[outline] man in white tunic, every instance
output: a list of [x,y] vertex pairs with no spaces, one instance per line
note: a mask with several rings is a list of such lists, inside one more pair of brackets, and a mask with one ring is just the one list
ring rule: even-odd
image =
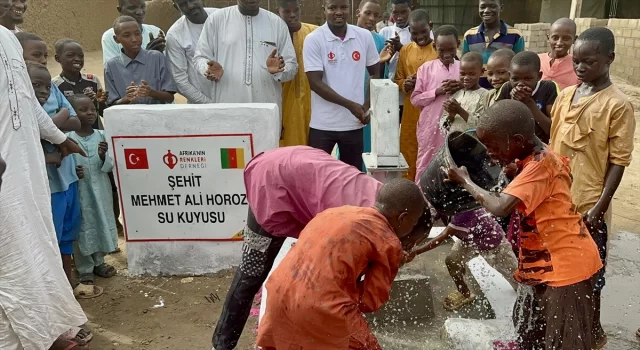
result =
[[198,70],[209,78],[209,88],[216,103],[276,103],[281,111],[282,91],[281,83],[292,80],[296,75],[298,67],[294,49],[286,23],[275,14],[259,7],[260,0],[238,0],[238,5],[220,9],[211,14],[206,21],[196,50],[195,63]]
[[211,93],[210,89],[211,87],[206,78],[201,72],[196,69],[193,63],[196,47],[206,20],[209,14],[213,13],[214,8],[204,8],[202,0],[174,0],[174,5],[183,15],[171,27],[168,31],[166,37],[166,49],[165,49],[172,73],[178,92],[184,96],[190,104],[202,104],[215,102],[206,94]]
[[[7,165],[2,181],[2,189],[0,193],[0,350],[47,350],[64,333],[77,326],[84,324],[87,319],[75,298],[64,272],[52,219],[51,203],[43,152],[40,142],[41,137],[59,146],[63,155],[82,151],[57,128],[36,99],[23,59],[21,45],[10,31],[0,25],[0,101],[0,152]],[[4,14],[8,6],[8,0],[0,0],[0,14]]]

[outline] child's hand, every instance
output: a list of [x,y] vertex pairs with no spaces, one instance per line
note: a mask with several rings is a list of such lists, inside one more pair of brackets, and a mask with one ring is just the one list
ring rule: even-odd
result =
[[55,165],[56,167],[60,167],[62,159],[61,155],[56,151],[57,152],[45,153],[45,163]]
[[138,92],[138,88],[132,80],[131,85],[126,88],[126,94],[125,99],[130,103],[134,103],[137,98]]
[[453,121],[454,117],[458,114],[460,114],[460,111],[462,108],[460,104],[457,100],[453,98],[449,98],[443,103],[444,109],[448,112],[450,121]]
[[462,88],[461,83],[457,80],[447,80],[443,86],[445,90],[446,94],[451,95],[453,94]]
[[443,166],[441,169],[447,177],[444,182],[456,183],[462,185],[468,181],[471,181],[468,171],[464,166],[459,168],[455,166],[451,166],[447,171]]
[[151,97],[151,94],[153,90],[148,84],[148,82],[144,80],[141,81],[142,85],[138,86],[137,89],[137,96],[140,97]]
[[388,40],[387,43],[391,44],[395,52],[399,52],[403,46],[400,40],[400,38],[398,32],[396,32],[394,37]]
[[94,92],[92,88],[88,87],[89,88],[84,89],[84,95],[93,100],[96,100],[96,96],[97,96],[95,92]]
[[413,91],[415,87],[417,76],[418,75],[414,74],[406,78],[404,82],[404,91],[408,93]]
[[364,122],[368,121],[366,119],[366,112],[367,112],[364,108],[364,106],[354,102],[352,102],[349,106],[348,108],[351,113],[363,124],[369,124]]
[[516,100],[522,102],[526,104],[533,102],[532,96],[532,92],[534,92],[529,87],[521,84],[518,84],[512,89],[511,94],[511,99]]
[[102,161],[106,160],[105,159],[106,154],[108,150],[108,144],[105,142],[103,141],[99,143],[98,148],[98,154]]
[[108,91],[105,91],[101,89],[98,89],[98,91],[96,95],[96,98],[99,104],[104,104],[107,102],[108,98]]
[[79,165],[77,166],[76,167],[76,173],[79,179],[83,179],[85,176],[85,171],[84,166],[80,165]]

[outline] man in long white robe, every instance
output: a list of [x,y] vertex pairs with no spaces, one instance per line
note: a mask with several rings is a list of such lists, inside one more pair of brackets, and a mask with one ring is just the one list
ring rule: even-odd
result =
[[[238,5],[220,9],[209,15],[197,45],[194,61],[197,68],[202,74],[206,73],[210,60],[219,63],[225,71],[218,82],[209,81],[211,95],[216,103],[277,103],[281,113],[282,91],[281,83],[292,80],[296,75],[298,67],[294,49],[286,23],[274,13],[260,8],[257,0],[238,0]],[[275,48],[278,56],[282,56],[284,63],[284,71],[271,74],[267,69],[267,60]]]
[[[41,137],[59,145],[63,154],[78,151],[53,123],[35,97],[22,55],[22,49],[18,41],[10,31],[0,25],[0,102],[0,153],[8,165],[2,180],[2,189],[0,193],[0,350],[48,350],[58,337],[72,328],[86,323],[87,319],[74,296],[63,269],[52,218],[51,201],[43,153],[40,141]],[[4,12],[6,0],[0,0],[0,12]]]

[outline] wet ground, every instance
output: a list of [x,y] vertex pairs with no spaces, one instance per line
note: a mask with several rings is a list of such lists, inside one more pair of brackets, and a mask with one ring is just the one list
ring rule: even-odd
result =
[[[107,261],[118,267],[119,275],[109,280],[99,279],[97,283],[105,288],[105,294],[99,298],[80,301],[90,320],[88,325],[96,335],[92,344],[94,350],[143,350],[210,349],[212,332],[231,281],[233,271],[225,271],[211,276],[186,279],[179,277],[136,278],[127,276],[126,253],[107,256]],[[640,324],[640,197],[640,126],[636,131],[635,160],[627,170],[614,200],[614,212],[607,286],[604,290],[603,313],[602,319],[609,338],[608,350],[640,350],[640,340],[634,335]],[[431,349],[451,349],[442,341],[441,334],[446,317],[489,318],[493,316],[487,301],[482,297],[459,313],[448,313],[442,307],[443,298],[455,288],[444,266],[444,259],[451,245],[445,245],[421,256],[406,267],[405,273],[428,275],[432,281],[435,317],[427,323],[401,324],[376,330],[383,348],[394,350]],[[616,83],[630,98],[636,109],[636,120],[640,120],[640,89],[616,78]],[[254,349],[256,317],[251,317],[238,346],[240,350]],[[86,58],[85,71],[102,77],[101,52],[88,52]],[[52,60],[49,65],[53,74],[58,74],[58,64]],[[176,102],[183,103],[184,99],[178,95]],[[122,240],[119,245],[126,250]]]

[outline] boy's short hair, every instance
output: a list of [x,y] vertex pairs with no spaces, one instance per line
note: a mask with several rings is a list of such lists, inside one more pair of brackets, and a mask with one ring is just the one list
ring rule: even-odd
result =
[[577,40],[594,42],[598,44],[598,47],[604,51],[607,55],[615,52],[615,37],[612,31],[605,27],[593,27],[587,29],[579,35]]
[[77,93],[73,95],[68,97],[67,98],[69,102],[75,110],[78,100],[85,98],[90,99],[89,97],[83,94],[82,94]]
[[411,4],[411,0],[391,0],[391,4],[394,5],[406,4],[408,6],[412,5]]
[[491,54],[489,60],[494,59],[507,59],[511,62],[513,58],[516,54],[513,50],[504,48],[506,49],[501,49],[497,50]]
[[434,39],[437,39],[439,35],[440,36],[447,36],[451,35],[455,37],[457,41],[458,40],[459,40],[458,32],[455,26],[449,25],[442,25],[435,30],[434,35]]
[[59,40],[55,43],[55,51],[56,55],[61,55],[63,51],[65,46],[70,43],[74,43],[78,44],[78,42],[72,39],[68,38],[64,38]]
[[32,33],[26,32],[19,32],[14,34],[23,48],[25,44],[30,41],[40,41],[45,42],[40,37]]
[[117,28],[120,24],[132,22],[139,23],[133,17],[129,16],[119,16],[114,22],[113,26],[114,32],[115,32]]
[[529,51],[523,51],[516,54],[511,61],[511,65],[513,66],[526,67],[524,66],[530,67],[534,70],[538,72],[541,70],[541,62],[539,56],[535,52]]
[[279,7],[281,8],[283,8],[287,7],[288,4],[293,3],[299,4],[299,1],[301,0],[280,0],[279,3]]
[[44,70],[48,72],[49,72],[46,66],[40,63],[32,61],[25,61],[26,66],[28,74],[31,75],[31,73],[36,71],[37,70]]
[[461,57],[461,62],[468,62],[475,63],[482,67],[484,63],[482,55],[479,53],[474,51],[470,51],[466,53]]
[[360,10],[368,3],[380,4],[379,0],[361,0],[358,6],[358,10],[359,8]]
[[560,18],[555,21],[551,24],[551,27],[558,26],[563,25],[561,26],[566,26],[570,27],[574,34],[577,32],[577,27],[576,23],[572,19],[565,17],[564,18]]
[[481,129],[495,135],[514,135],[519,134],[527,138],[532,138],[535,134],[535,121],[532,113],[526,105],[519,101],[509,99],[498,101],[487,109],[483,117],[478,119],[477,125],[477,129]]
[[412,23],[423,22],[427,24],[428,25],[430,21],[430,15],[428,11],[424,9],[419,9],[412,11],[409,16],[409,22]]

